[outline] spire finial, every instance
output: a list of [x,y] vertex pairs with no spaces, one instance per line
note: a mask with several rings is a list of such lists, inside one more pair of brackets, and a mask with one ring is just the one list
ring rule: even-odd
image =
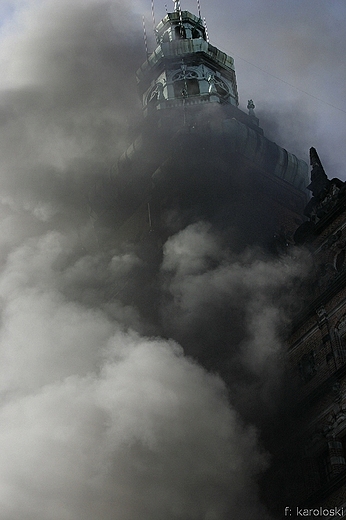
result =
[[320,196],[329,185],[330,181],[328,179],[318,155],[315,148],[311,147],[310,150],[310,163],[312,168],[311,173],[311,182],[307,188],[313,193],[313,196]]

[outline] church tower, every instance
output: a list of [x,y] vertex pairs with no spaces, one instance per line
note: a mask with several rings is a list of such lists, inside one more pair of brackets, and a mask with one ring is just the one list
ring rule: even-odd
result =
[[140,241],[155,238],[158,249],[169,236],[193,222],[206,221],[234,237],[234,247],[240,249],[253,244],[266,247],[276,241],[276,247],[286,247],[291,234],[300,222],[306,202],[305,188],[308,183],[308,169],[306,163],[265,137],[256,115],[253,101],[249,100],[246,113],[239,106],[234,59],[210,44],[202,18],[180,8],[180,2],[174,2],[174,11],[167,14],[155,28],[156,47],[136,72],[139,93],[143,107],[143,121],[134,140],[120,158],[107,185],[96,188],[91,197],[91,207],[99,230],[105,241]]

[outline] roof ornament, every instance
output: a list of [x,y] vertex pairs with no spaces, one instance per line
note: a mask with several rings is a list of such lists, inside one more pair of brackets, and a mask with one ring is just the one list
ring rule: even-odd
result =
[[[313,196],[305,207],[304,214],[309,217],[310,221],[315,224],[329,214],[338,203],[346,190],[346,183],[337,178],[329,180],[325,172],[316,150],[313,146],[310,150],[310,163],[312,168],[311,173],[311,183],[306,188],[311,191]],[[303,225],[307,226],[309,224],[305,223],[297,229],[296,234]]]
[[142,19],[143,27],[144,39],[144,41],[146,53],[147,58],[149,56],[148,47],[147,33],[146,30],[145,18],[143,15]]
[[322,195],[329,186],[330,182],[328,179],[318,155],[315,148],[311,147],[310,150],[310,163],[312,168],[311,175],[311,182],[307,188],[311,191],[314,197]]
[[154,30],[155,33],[156,26],[155,15],[155,11],[154,0],[152,0],[151,3],[151,8],[152,18]]
[[248,101],[247,107],[248,111],[248,115],[251,116],[255,116],[255,111],[254,113],[255,105],[252,99],[251,99],[249,100]]
[[201,19],[201,11],[200,0],[197,0],[197,4],[198,12],[199,19]]

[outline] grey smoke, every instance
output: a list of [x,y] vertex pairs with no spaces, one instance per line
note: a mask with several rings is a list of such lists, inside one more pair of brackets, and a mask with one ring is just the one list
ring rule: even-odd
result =
[[[207,223],[196,223],[170,238],[164,247],[161,269],[146,282],[147,263],[131,244],[100,250],[87,209],[87,194],[98,179],[107,178],[120,152],[131,138],[131,128],[141,116],[133,73],[144,57],[139,10],[141,6],[120,1],[80,0],[74,2],[46,0],[12,3],[15,12],[2,27],[0,49],[2,70],[0,100],[0,292],[1,318],[0,341],[1,402],[0,507],[2,520],[93,520],[98,519],[137,520],[188,519],[223,520],[238,516],[260,519],[269,517],[258,498],[257,480],[271,461],[260,440],[261,422],[252,409],[257,402],[270,415],[269,390],[280,386],[282,338],[288,302],[279,295],[283,287],[291,289],[303,271],[295,259],[269,260],[256,251],[233,256],[230,245]],[[150,321],[144,313],[146,291],[160,297],[148,306],[158,314]]]
[[303,251],[293,250],[290,255],[277,259],[269,259],[253,248],[236,255],[232,254],[232,245],[226,247],[208,224],[199,222],[188,227],[168,240],[164,247],[164,257],[162,265],[168,297],[163,308],[165,322],[169,331],[206,364],[222,373],[232,391],[232,400],[242,396],[241,411],[246,413],[246,404],[243,391],[252,409],[255,403],[262,412],[277,405],[276,398],[285,362],[283,358],[285,350],[283,339],[299,284],[308,274],[310,262]]

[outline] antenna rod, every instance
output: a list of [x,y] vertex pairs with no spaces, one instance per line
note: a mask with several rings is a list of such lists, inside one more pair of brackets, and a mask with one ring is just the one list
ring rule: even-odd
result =
[[206,41],[209,43],[209,37],[207,25],[205,16],[203,19],[204,28],[205,28]]
[[180,4],[180,0],[173,0],[174,4],[174,11],[179,13],[179,21],[181,37],[183,38],[184,36],[184,30],[183,26],[182,13]]
[[154,29],[155,32],[156,24],[155,17],[154,0],[151,0],[151,7],[152,13],[152,17]]
[[173,0],[174,4],[174,10],[175,12],[179,12],[179,13],[181,12],[180,1],[178,0]]
[[144,40],[145,47],[147,58],[149,54],[148,50],[148,46],[147,35],[145,22],[145,18],[144,16],[142,17],[143,23],[144,39]]
[[197,0],[197,5],[199,18],[201,19],[201,11],[200,0]]

